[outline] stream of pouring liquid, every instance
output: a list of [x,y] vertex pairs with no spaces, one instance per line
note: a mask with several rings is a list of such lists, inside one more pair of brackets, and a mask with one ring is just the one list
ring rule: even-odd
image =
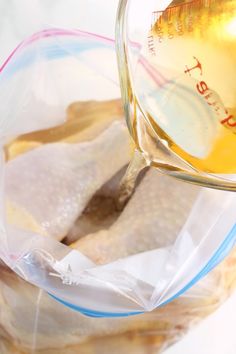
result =
[[[127,172],[121,184],[121,189],[124,201],[125,189],[127,197],[131,194],[135,184],[135,179],[139,172],[147,165],[152,165],[158,168],[184,171],[191,174],[201,176],[201,183],[207,185],[207,173],[212,176],[222,175],[226,176],[236,174],[236,17],[236,0],[197,0],[181,2],[173,0],[166,10],[154,12],[155,19],[147,36],[147,43],[137,63],[135,74],[129,74],[129,80],[132,84],[128,88],[132,110],[131,124],[133,128],[133,137],[136,147],[136,152]],[[221,189],[235,189],[225,187],[221,185]]]

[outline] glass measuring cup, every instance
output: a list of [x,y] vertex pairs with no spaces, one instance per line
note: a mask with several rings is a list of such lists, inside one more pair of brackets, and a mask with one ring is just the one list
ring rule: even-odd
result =
[[139,2],[132,0],[120,0],[117,21],[117,49],[122,91],[128,126],[136,147],[135,157],[128,173],[128,179],[133,179],[144,166],[151,165],[162,171],[180,179],[218,189],[235,190],[236,156],[236,107],[235,103],[236,83],[235,77],[236,41],[236,1],[230,0],[188,0],[160,1],[152,0]]

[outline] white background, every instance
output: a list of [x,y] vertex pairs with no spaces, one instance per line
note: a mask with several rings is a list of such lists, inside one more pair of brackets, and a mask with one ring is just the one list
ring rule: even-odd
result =
[[[110,37],[114,37],[115,17],[118,0],[0,0],[0,64],[19,42],[36,31],[49,26],[72,28],[79,28],[86,31],[95,32]],[[225,304],[212,315],[205,320],[175,345],[168,349],[164,354],[236,354],[236,294],[234,294]]]

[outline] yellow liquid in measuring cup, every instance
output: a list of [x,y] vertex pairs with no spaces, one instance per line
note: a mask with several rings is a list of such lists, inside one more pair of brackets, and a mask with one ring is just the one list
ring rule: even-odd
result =
[[[227,174],[236,173],[236,0],[194,0],[192,1],[172,1],[166,9],[158,9],[153,14],[153,21],[147,40],[147,45],[138,64],[132,83],[135,100],[154,130],[170,149],[199,170],[212,173]],[[134,139],[139,140],[142,135],[138,131]]]

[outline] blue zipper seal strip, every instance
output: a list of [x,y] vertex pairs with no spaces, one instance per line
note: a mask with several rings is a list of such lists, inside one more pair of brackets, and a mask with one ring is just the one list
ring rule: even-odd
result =
[[103,312],[99,311],[91,310],[81,307],[71,304],[49,293],[50,296],[57,301],[73,310],[77,311],[89,317],[104,318],[113,318],[126,317],[134,315],[142,314],[144,312],[139,311],[135,312],[119,313],[113,313]]
[[[176,299],[182,295],[204,277],[224,259],[230,252],[234,246],[236,241],[236,224],[235,224],[221,245],[208,262],[203,268],[186,286],[165,302],[159,306],[161,307],[172,301]],[[67,302],[55,296],[56,295],[49,294],[53,299],[57,300],[57,301],[73,310],[77,311],[85,315],[90,317],[103,318],[113,318],[126,317],[141,314],[145,312],[139,312],[115,313],[111,313],[92,310],[77,306]]]

